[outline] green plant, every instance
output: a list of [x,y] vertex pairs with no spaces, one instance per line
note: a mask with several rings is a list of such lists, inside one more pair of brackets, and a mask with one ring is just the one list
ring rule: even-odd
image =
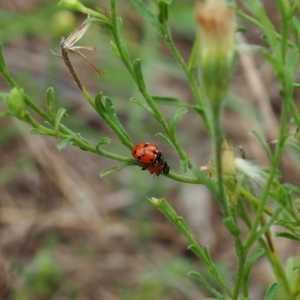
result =
[[[248,282],[253,265],[262,255],[266,256],[277,280],[266,292],[265,299],[272,299],[279,288],[283,299],[299,299],[300,291],[299,287],[300,277],[298,273],[299,263],[296,259],[289,259],[286,271],[272,243],[271,226],[277,224],[285,229],[276,236],[300,241],[300,220],[297,206],[300,188],[287,183],[279,183],[279,163],[285,147],[292,148],[298,156],[300,149],[293,136],[297,139],[297,134],[288,134],[287,129],[290,115],[294,124],[300,129],[300,120],[296,106],[293,100],[293,91],[300,86],[294,79],[299,56],[300,44],[299,40],[300,24],[296,16],[300,2],[276,1],[281,18],[280,33],[275,29],[259,0],[241,1],[251,15],[240,9],[235,10],[237,15],[261,29],[265,46],[257,49],[273,69],[282,94],[282,105],[280,115],[280,123],[275,150],[272,152],[267,142],[256,132],[252,133],[263,146],[270,159],[269,169],[264,172],[243,158],[238,158],[226,140],[221,124],[224,107],[235,65],[238,47],[235,43],[234,3],[228,3],[223,0],[206,0],[195,7],[198,35],[188,62],[184,61],[173,40],[168,23],[169,7],[172,1],[163,0],[155,1],[155,13],[142,0],[132,0],[133,7],[154,27],[161,38],[169,47],[175,59],[186,75],[195,99],[195,104],[188,104],[180,99],[151,95],[144,80],[141,59],[132,61],[124,38],[122,19],[116,15],[116,0],[110,0],[110,11],[108,15],[102,10],[92,10],[83,5],[80,1],[62,0],[59,5],[76,10],[91,16],[75,33],[62,43],[62,51],[61,55],[83,96],[115,134],[120,142],[131,151],[133,144],[131,138],[116,114],[112,100],[100,92],[94,99],[81,82],[68,57],[68,51],[77,52],[75,44],[91,23],[97,23],[107,28],[112,36],[111,49],[123,63],[144,100],[134,98],[130,100],[144,109],[155,119],[162,129],[156,136],[171,146],[178,155],[183,172],[191,171],[193,178],[172,172],[165,176],[176,181],[188,184],[205,184],[215,198],[223,213],[223,223],[234,241],[237,263],[237,269],[233,285],[229,284],[221,274],[211,258],[209,247],[202,247],[196,241],[186,223],[165,199],[151,198],[151,202],[176,226],[189,242],[189,248],[199,258],[214,281],[209,281],[200,273],[193,271],[188,274],[199,280],[216,299],[249,299]],[[121,162],[119,166],[106,169],[100,172],[102,177],[139,163],[131,157],[123,156],[101,148],[110,144],[110,139],[103,136],[95,146],[63,124],[63,118],[66,112],[65,108],[56,109],[54,88],[49,88],[46,93],[47,110],[45,111],[34,102],[13,79],[6,68],[1,50],[0,57],[0,72],[11,88],[11,93],[1,93],[8,110],[1,115],[6,116],[14,116],[32,126],[30,134],[42,134],[56,137],[62,140],[57,146],[60,151],[70,144],[90,152]],[[195,166],[183,148],[176,134],[176,126],[188,109],[194,110],[202,121],[213,146],[212,161],[202,170]],[[171,120],[167,120],[159,108],[158,103],[180,107]],[[241,219],[249,229],[246,238],[242,236],[239,224]],[[264,187],[261,193],[252,193],[252,183],[258,191],[259,183],[263,183]],[[32,111],[44,119],[44,124],[37,121]],[[244,200],[250,202],[253,214],[248,211]],[[252,246],[260,243],[260,247],[252,252]],[[196,72],[200,71],[199,80]]]

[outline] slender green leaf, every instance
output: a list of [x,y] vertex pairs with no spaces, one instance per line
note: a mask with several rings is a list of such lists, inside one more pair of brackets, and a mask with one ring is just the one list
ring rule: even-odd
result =
[[127,47],[124,39],[123,24],[122,18],[118,17],[116,19],[116,30],[117,36],[119,43],[120,48],[119,50],[118,48],[119,52],[123,53],[123,54],[128,61],[129,59],[129,55]]
[[300,269],[300,263],[296,264],[295,263],[293,270]]
[[8,112],[1,112],[0,115],[2,117],[17,117],[14,113],[10,112],[6,111]]
[[290,8],[290,17],[297,15],[297,9],[299,6],[300,1],[298,0],[296,0],[292,2]]
[[273,225],[277,217],[280,213],[282,211],[283,207],[278,207],[275,211],[273,215],[267,223],[259,230],[253,235],[251,239],[247,241],[247,243],[246,248],[249,249],[257,240],[261,238],[266,231]]
[[193,238],[192,234],[189,229],[189,228],[186,223],[186,221],[180,216],[178,216],[175,223],[176,223],[176,225],[183,234],[189,241],[193,240]]
[[286,207],[287,202],[289,197],[288,193],[285,188],[281,185],[278,185],[275,190],[274,190],[270,192],[270,196],[275,199],[278,203],[284,207]]
[[204,298],[207,299],[214,299],[223,300],[227,299],[214,288],[210,285],[210,284],[204,277],[204,276],[197,272],[193,271],[192,271],[188,273],[188,276],[194,277],[195,278],[201,282],[216,298]]
[[296,154],[300,154],[300,147],[293,141],[289,139],[287,139],[286,144],[287,146],[291,148],[296,152],[298,153]]
[[205,246],[204,251],[206,257],[209,262],[213,267],[214,265],[214,264],[212,260],[209,248],[209,246]]
[[200,36],[196,35],[192,49],[187,66],[189,71],[192,72],[196,65],[198,60],[199,46],[199,37]]
[[234,235],[236,235],[239,231],[239,229],[231,216],[230,216],[226,218],[224,218],[223,223],[228,230],[230,232]]
[[95,99],[95,106],[96,110],[102,118],[106,113],[105,108],[102,101],[103,101],[103,97],[102,93],[100,93],[98,94],[97,95]]
[[66,109],[62,108],[60,108],[57,113],[55,117],[55,132],[58,133],[59,131],[59,126],[62,118],[66,112]]
[[124,163],[118,166],[112,167],[107,168],[103,170],[100,172],[100,176],[101,178],[106,176],[114,172],[122,170],[127,167],[131,165],[132,164],[125,162],[127,163]]
[[160,199],[152,198],[151,197],[151,201],[154,206],[159,209],[159,211],[165,215],[177,228],[177,220],[178,216],[177,213],[173,207],[163,198]]
[[194,105],[188,103],[182,100],[175,98],[171,97],[161,96],[153,95],[152,98],[156,103],[168,105],[170,106],[183,107],[194,109],[198,108]]
[[264,300],[272,300],[280,285],[279,283],[273,283],[269,288],[264,298]]
[[[292,18],[292,22],[290,23],[291,29],[292,32],[297,46],[299,50],[300,42],[299,36],[300,34],[300,30],[299,32],[300,27],[300,23],[298,19],[294,16]],[[296,8],[291,8],[291,11],[296,10]],[[292,15],[294,15],[293,12]]]
[[298,230],[295,230],[295,234],[299,236],[300,236],[300,229],[296,229]]
[[185,114],[189,111],[185,108],[180,108],[175,114],[170,123],[170,128],[171,132],[175,135],[175,131],[176,127],[177,124],[184,114]]
[[109,145],[111,142],[110,138],[104,137],[100,139],[100,140],[96,146],[95,148],[97,153],[102,156],[123,162],[129,163],[129,165],[134,165],[135,161],[133,158],[129,157],[122,156],[102,149],[101,150],[100,146],[105,145]]
[[190,244],[188,247],[188,249],[192,251],[206,266],[208,264],[207,259],[204,254],[202,250],[199,246],[199,245],[194,244]]
[[107,115],[109,118],[114,124],[118,129],[129,142],[132,143],[131,139],[122,125],[119,120],[115,112],[115,110],[112,102],[110,98],[106,97],[104,97],[105,108]]
[[140,90],[140,91],[144,91],[146,89],[145,84],[143,77],[141,66],[141,59],[135,59],[133,63],[133,71],[134,69],[135,78],[137,82],[138,86]]
[[[300,288],[298,280],[299,273],[297,272],[295,272],[295,268],[299,262],[299,261],[298,257],[294,256],[291,256],[287,259],[286,264],[286,270],[287,280],[289,283],[290,288],[291,286],[291,290],[295,291]],[[294,294],[296,297],[295,293]]]
[[159,34],[164,38],[164,29],[162,25],[157,18],[148,8],[141,0],[131,0],[131,1],[137,10],[142,16],[143,17],[152,24]]
[[237,26],[236,28],[236,32],[240,32],[244,33],[248,31],[248,29],[244,26]]
[[294,193],[298,195],[300,195],[300,188],[288,183],[284,183],[283,186],[289,191]]
[[[277,73],[282,74],[283,72],[282,67],[278,61],[273,57],[271,55],[266,49],[262,48],[260,48],[260,52],[262,55],[271,66]],[[268,42],[267,40],[266,42]]]
[[292,19],[292,22],[294,26],[297,31],[298,35],[300,35],[300,22],[297,17],[294,16]]
[[98,146],[103,145],[110,145],[111,141],[111,139],[106,137],[102,137],[104,138],[101,138],[96,147],[96,150]]
[[3,73],[6,69],[5,63],[3,55],[3,45],[4,44],[0,43],[0,72]]
[[170,145],[176,150],[171,140],[162,133],[160,132],[159,132],[155,134],[156,137],[162,140]]
[[134,97],[130,98],[130,100],[131,101],[137,104],[146,110],[152,115],[156,118],[157,118],[155,114],[149,105],[148,105],[142,101]]
[[117,46],[114,41],[112,41],[110,42],[111,48],[112,50],[115,55],[119,58],[121,57],[120,53]]
[[159,1],[158,6],[159,11],[158,18],[159,22],[162,23],[166,23],[168,20],[168,15],[169,3],[168,3],[164,1]]
[[289,221],[291,220],[286,220],[282,219],[280,220],[275,222],[275,224],[281,226],[285,227],[290,225],[294,226],[295,224],[296,223]]
[[49,116],[53,119],[55,118],[55,93],[53,88],[51,87],[47,89],[46,94],[47,112]]
[[33,134],[48,135],[52,136],[54,135],[47,132],[43,131],[45,130],[34,128],[33,128],[29,130],[29,134]]
[[279,237],[283,237],[291,240],[300,241],[300,237],[287,232],[277,232],[276,231],[275,236]]
[[[275,54],[277,55],[279,51],[279,46],[280,41],[278,41],[278,39],[276,35],[276,29],[275,29],[273,24],[269,18],[267,13],[262,4],[261,1],[251,1],[251,2],[250,6],[253,7],[253,13],[261,25],[264,32],[267,37],[267,42],[271,47],[272,50],[276,52],[276,49],[278,52]],[[244,4],[247,1],[243,1]]]
[[265,252],[265,250],[261,248],[260,248],[258,249],[257,249],[252,253],[251,254],[247,260],[245,266],[243,278],[243,293],[244,295],[248,295],[248,283],[250,275],[251,270],[254,264]]
[[269,157],[270,161],[271,160],[273,156],[271,151],[268,145],[265,140],[261,137],[259,133],[253,130],[251,132],[250,130],[250,135],[251,135],[257,139],[263,147],[267,153]]
[[[296,70],[298,66],[299,58],[299,49],[295,48],[293,49],[292,49],[290,54],[286,60],[284,61],[286,62],[285,67],[286,73],[285,71],[286,76],[288,76],[286,80],[290,83],[294,82]],[[291,87],[291,84],[290,85]]]
[[59,144],[56,145],[57,149],[60,151],[66,148],[72,139],[72,136],[71,136],[67,138],[62,140]]
[[188,162],[189,164],[188,160],[180,160],[180,164],[181,168],[184,172],[187,172],[188,166]]

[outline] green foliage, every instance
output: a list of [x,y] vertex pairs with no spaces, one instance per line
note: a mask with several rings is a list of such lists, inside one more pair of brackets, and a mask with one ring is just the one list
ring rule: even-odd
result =
[[[212,257],[208,246],[202,247],[195,239],[187,223],[165,199],[151,198],[152,204],[179,230],[189,243],[188,248],[200,259],[211,279],[196,270],[188,274],[197,279],[214,298],[205,299],[250,299],[248,288],[251,272],[260,257],[265,256],[271,266],[277,282],[272,284],[265,293],[265,300],[276,299],[277,290],[285,299],[296,300],[300,293],[299,284],[299,260],[290,257],[285,269],[272,244],[271,226],[276,225],[283,227],[284,231],[276,232],[275,237],[300,242],[300,219],[298,211],[300,188],[289,183],[281,183],[276,180],[280,174],[279,164],[286,146],[293,149],[296,159],[299,160],[300,149],[297,134],[288,134],[287,129],[291,115],[294,125],[300,128],[300,118],[293,99],[294,89],[299,88],[300,84],[295,81],[300,48],[299,33],[300,23],[296,15],[299,1],[294,1],[292,5],[288,1],[280,0],[276,1],[281,19],[280,30],[277,32],[260,1],[242,1],[251,16],[242,10],[237,10],[237,15],[261,30],[264,46],[259,47],[259,52],[275,73],[277,82],[282,94],[279,128],[275,149],[271,149],[270,144],[257,132],[252,129],[251,133],[265,150],[270,162],[267,172],[261,180],[264,184],[261,191],[254,193],[249,187],[255,183],[255,168],[248,166],[249,172],[240,176],[237,154],[225,155],[226,138],[221,122],[226,99],[234,96],[228,92],[231,76],[234,71],[233,54],[238,46],[221,48],[221,52],[204,51],[203,36],[197,37],[187,64],[183,59],[173,40],[170,28],[172,1],[157,1],[151,6],[144,1],[136,0],[131,1],[136,10],[155,30],[164,43],[168,46],[176,61],[186,77],[194,97],[194,104],[187,103],[181,99],[150,94],[143,68],[145,58],[135,58],[125,39],[123,20],[117,16],[116,0],[110,0],[110,10],[108,14],[102,9],[95,11],[83,5],[80,1],[62,0],[58,5],[93,16],[85,22],[99,24],[106,27],[111,34],[112,40],[109,44],[116,60],[123,63],[128,73],[126,84],[131,80],[140,96],[132,96],[129,103],[142,107],[157,124],[159,131],[156,135],[176,152],[181,168],[184,172],[190,171],[190,177],[172,172],[164,176],[179,182],[190,184],[204,184],[214,197],[223,214],[223,225],[229,233],[234,243],[237,262],[237,270],[232,284],[228,283],[226,277],[218,268]],[[110,167],[100,172],[100,178],[128,167],[135,167],[140,164],[132,158],[111,152],[111,139],[103,136],[95,146],[64,124],[67,109],[63,107],[57,108],[55,92],[51,86],[46,92],[46,110],[25,92],[12,77],[6,67],[0,44],[0,73],[11,88],[10,93],[0,93],[7,110],[0,115],[15,117],[31,126],[29,133],[53,136],[60,139],[57,148],[61,150],[70,145],[116,161],[121,161],[120,165]],[[49,250],[40,252],[22,274],[25,286],[23,293],[16,293],[13,299],[29,299],[34,296],[50,297],[65,273]],[[178,123],[183,121],[188,110],[192,110],[203,123],[213,147],[212,161],[208,165],[206,170],[200,170],[188,156],[178,138]],[[120,146],[126,146],[126,156],[133,145],[132,134],[117,113],[114,105],[115,101],[101,92],[94,99],[80,83],[80,92],[105,123],[113,132]],[[166,289],[164,283],[148,280],[139,290],[136,297],[129,291],[124,292],[124,299],[154,299],[163,296]],[[164,115],[159,105],[173,106],[179,108],[172,117]],[[244,221],[248,229],[246,237],[242,235],[240,220]],[[70,295],[75,298],[79,291],[70,287]],[[62,56],[68,66],[68,49]],[[195,74],[196,69],[204,76],[200,81]],[[244,199],[251,204],[251,213],[246,208]],[[250,252],[257,242],[261,247]],[[201,26],[202,17],[197,19],[197,26]],[[199,34],[203,33],[203,28],[199,28]],[[234,157],[230,162],[228,157]],[[109,149],[104,151],[103,146]],[[244,160],[246,167],[248,162]],[[261,174],[261,168],[257,168]]]
[[22,276],[24,287],[13,295],[12,299],[16,300],[23,299],[32,299],[37,297],[41,297],[45,299],[50,299],[56,292],[62,279],[64,276],[64,272],[60,264],[49,250],[43,250],[37,254],[34,259],[22,272]]

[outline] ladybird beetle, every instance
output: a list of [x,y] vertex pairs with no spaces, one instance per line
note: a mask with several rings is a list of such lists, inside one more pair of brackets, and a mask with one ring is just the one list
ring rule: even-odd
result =
[[141,164],[142,168],[142,170],[147,170],[152,174],[154,174],[158,176],[161,174],[165,174],[166,175],[168,174],[170,169],[169,166],[166,161],[164,161],[158,165],[145,164]]
[[142,163],[146,164],[150,164],[153,166],[157,166],[163,163],[164,159],[161,152],[159,151],[158,147],[152,144],[148,143],[141,143],[137,145],[132,149],[132,156],[136,159]]

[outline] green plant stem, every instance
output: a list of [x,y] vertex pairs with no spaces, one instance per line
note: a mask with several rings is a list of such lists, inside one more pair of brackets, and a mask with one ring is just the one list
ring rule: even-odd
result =
[[24,101],[27,106],[33,110],[42,117],[51,123],[52,123],[52,121],[48,116],[48,114],[41,109],[27,96],[13,79],[7,71],[6,69],[5,69],[1,71],[1,73],[2,75],[7,82],[11,88],[15,87],[19,90],[20,90],[24,98]]
[[83,89],[81,91],[83,95],[92,107],[95,109],[95,103],[93,98],[88,92],[85,88],[84,86]]
[[[259,240],[260,245],[264,248],[266,252],[265,253],[269,261],[278,281],[283,283],[283,285],[288,287],[288,285],[286,277],[283,266],[278,258],[278,256],[274,250],[272,251],[267,243],[261,238]],[[244,207],[242,207],[243,211],[244,220],[250,230],[252,225],[250,220],[248,217],[247,212]],[[244,293],[244,297],[248,296],[248,294],[247,283],[244,283],[243,286]],[[254,204],[256,206],[257,206],[255,203],[256,201],[250,203]],[[287,287],[285,289],[288,291]]]
[[278,280],[282,285],[285,290],[285,291],[289,298],[287,299],[292,300],[296,300],[296,298],[290,298],[292,297],[291,288],[289,283],[283,266],[277,253],[275,252],[271,252],[272,258],[271,262],[274,273],[275,273]]
[[[286,282],[286,276],[282,265],[276,253],[269,248],[269,246],[264,239],[260,238],[259,241],[260,244],[265,251],[266,256],[270,263],[276,277],[279,282]],[[241,205],[241,214],[243,217],[243,219],[249,229],[251,229],[252,224],[250,219],[244,206],[245,205]],[[243,295],[244,297],[248,297],[248,282],[244,282],[243,285]]]
[[[240,194],[244,197],[252,204],[256,207],[258,207],[260,203],[260,201],[248,191],[241,186],[239,186],[238,189]],[[273,216],[274,212],[266,206],[264,208],[264,212],[270,216]]]
[[182,148],[176,136],[172,134],[167,122],[164,117],[160,110],[159,110],[151,96],[149,95],[144,86],[141,85],[137,79],[131,64],[127,57],[127,56],[123,49],[121,45],[120,38],[116,29],[117,26],[116,4],[115,0],[110,0],[111,17],[113,26],[112,31],[113,36],[122,60],[127,69],[132,77],[135,81],[139,88],[139,90],[150,107],[153,111],[168,137],[170,138],[181,160],[185,160],[188,161],[188,165],[191,166],[191,162]]
[[238,263],[236,277],[232,299],[233,300],[238,300],[238,297],[240,289],[241,289],[243,276],[246,259],[245,251],[243,245],[242,241],[239,235],[240,234],[238,234],[234,236],[235,247],[237,255]]
[[124,52],[120,42],[120,38],[116,29],[117,27],[117,23],[116,4],[116,0],[110,0],[110,10],[112,25],[111,31],[115,42],[117,47],[120,54],[120,57],[130,74],[134,79],[135,77],[135,75],[130,62],[127,58],[125,53]]
[[298,128],[300,129],[300,119],[298,111],[296,105],[294,101],[291,101],[290,104],[289,108],[291,113]]
[[[48,128],[39,124],[29,113],[28,111],[25,116],[24,121],[33,126],[33,127],[43,131],[44,133],[49,135],[56,136],[56,132],[55,131]],[[64,135],[63,138],[67,138],[67,135]]]
[[171,172],[170,172],[165,176],[171,179],[175,180],[179,182],[187,183],[192,184],[202,184],[201,180],[200,180],[197,178],[192,178],[184,176],[182,176],[178,174]]
[[[238,189],[240,194],[244,197],[253,205],[257,208],[260,204],[260,201],[255,197],[248,191],[241,186],[239,186]],[[289,223],[285,224],[282,225],[282,226],[292,231],[293,233],[296,229],[297,228],[293,225]],[[275,214],[274,213],[271,209],[266,206],[264,206],[264,212],[271,217]],[[276,221],[280,222],[278,221],[282,220],[282,219],[278,217],[277,216]]]
[[[68,69],[72,77],[83,95],[92,107],[99,113],[99,111],[98,111],[94,100],[84,86],[80,80],[76,72],[73,67],[68,55],[68,51],[61,47],[61,57],[63,58],[64,62]],[[116,125],[107,115],[105,111],[103,113],[101,110],[101,116],[103,119],[107,124],[115,133],[118,136],[122,143],[130,149],[134,146],[133,145],[131,141],[127,139],[125,135],[119,129]]]
[[216,101],[213,105],[212,109],[214,122],[214,139],[215,155],[216,167],[218,190],[219,202],[221,206],[224,215],[226,220],[232,220],[231,224],[235,228],[227,228],[232,235],[234,240],[238,263],[237,268],[236,278],[233,291],[232,300],[237,300],[241,286],[245,264],[246,258],[244,246],[240,236],[240,232],[235,219],[232,217],[225,192],[223,172],[222,151],[224,139],[224,136],[221,123],[221,116],[222,108],[221,101]]
[[[279,131],[278,141],[273,159],[271,163],[270,171],[269,172],[269,176],[264,189],[261,200],[259,205],[248,237],[245,244],[245,247],[248,251],[252,245],[249,242],[255,234],[257,230],[262,213],[263,213],[264,207],[268,198],[269,193],[272,186],[273,180],[276,174],[277,169],[284,147],[286,130],[286,126],[288,110],[290,106],[291,99],[291,95],[287,93],[284,97],[282,108],[282,114],[281,112]],[[286,87],[283,88],[285,92],[289,89]]]
[[190,231],[184,219],[180,217],[170,204],[164,199],[158,199],[152,198],[151,201],[178,229],[186,238],[190,244],[189,249],[193,251],[202,262],[213,277],[219,284],[228,295],[228,296],[232,297],[232,293],[225,282],[224,282],[211,260],[210,254],[208,249],[205,251],[200,247]]
[[223,173],[222,152],[223,143],[224,139],[224,136],[221,123],[221,113],[222,109],[220,104],[219,103],[214,105],[213,109],[214,129],[214,145],[215,157],[216,171],[216,175],[218,187],[218,199],[217,199],[221,206],[225,218],[227,218],[231,217],[230,211],[225,193]]
[[[15,81],[12,78],[6,69],[1,72],[3,76],[7,82],[11,87],[11,88],[15,87],[19,89],[22,93],[24,98],[24,103],[44,119],[54,126],[53,119],[44,111],[37,106],[27,94],[25,94]],[[59,128],[61,133],[70,136],[72,136],[74,141],[81,147],[86,149],[91,152],[96,153],[96,149],[88,143],[81,139],[72,131],[65,126],[61,124],[60,123]],[[31,121],[33,120],[32,118]],[[43,129],[44,131],[44,126]]]
[[151,108],[154,112],[158,119],[164,129],[164,130],[167,135],[171,140],[173,145],[177,152],[181,160],[185,160],[187,161],[189,166],[191,166],[191,164],[190,160],[182,148],[175,134],[172,134],[172,133],[164,117],[161,112],[157,107],[151,96],[149,95],[145,89],[141,87],[140,91]]
[[281,58],[283,63],[284,63],[286,55],[287,46],[288,36],[288,28],[289,30],[288,21],[288,13],[286,10],[286,6],[283,2],[282,0],[276,0],[277,4],[278,5],[281,18]]
[[210,124],[205,108],[203,98],[203,96],[202,96],[196,80],[193,71],[189,69],[187,65],[183,59],[174,42],[169,28],[165,23],[164,25],[165,37],[165,41],[166,41],[171,51],[179,63],[186,75],[188,79],[199,109],[197,112],[201,112],[201,116],[205,127],[207,132],[210,137],[212,136],[212,132]]
[[98,144],[95,148],[96,148],[96,153],[101,155],[102,156],[115,160],[125,162],[130,162],[134,163],[136,161],[130,157],[126,157],[116,154],[106,151],[100,148],[101,145]]

